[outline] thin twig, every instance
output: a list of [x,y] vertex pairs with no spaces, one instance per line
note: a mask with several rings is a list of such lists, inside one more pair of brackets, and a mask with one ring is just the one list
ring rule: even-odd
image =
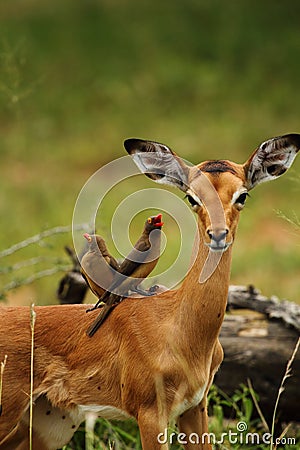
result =
[[[8,256],[19,250],[32,244],[38,242],[47,237],[57,234],[66,233],[72,231],[72,226],[58,226],[56,227],[42,231],[42,232],[26,239],[0,252],[0,258]],[[89,224],[78,224],[73,227],[74,230],[84,230],[89,228]]]
[[4,359],[1,363],[0,381],[0,417],[2,413],[2,396],[3,384],[3,380],[4,370],[6,365],[7,359],[8,356],[6,355],[5,354]]
[[0,268],[0,274],[7,274],[18,270],[38,264],[42,262],[51,262],[56,265],[62,263],[62,259],[57,257],[53,258],[44,256],[37,256],[39,257],[35,257],[23,260],[10,266]]
[[70,265],[64,265],[66,266],[61,266],[55,267],[38,272],[24,279],[15,280],[11,282],[4,286],[0,294],[1,295],[8,291],[19,287],[25,285],[30,284],[35,281],[44,277],[49,276],[50,276],[61,271],[65,271],[70,269]]
[[295,211],[293,211],[294,220],[285,215],[282,211],[278,210],[276,211],[278,216],[285,220],[292,225],[297,228],[299,228],[300,224],[300,220],[297,215]]
[[252,398],[254,404],[258,413],[264,428],[268,433],[269,431],[269,427],[263,414],[256,397],[255,394],[251,380],[248,378],[247,377],[247,382],[250,394]]
[[284,384],[286,381],[291,375],[291,370],[292,364],[296,356],[300,343],[300,337],[299,337],[292,354],[287,364],[286,370],[282,379],[278,392],[273,413],[272,421],[271,434],[271,439],[270,450],[276,450],[277,444],[274,448],[273,440],[274,436],[275,424],[276,416],[279,402],[281,395],[285,389]]
[[[288,431],[292,424],[290,422],[284,429],[278,438],[277,437],[278,442],[280,442],[286,434]],[[276,443],[274,448],[275,450],[277,449],[277,445]]]
[[32,304],[30,310],[30,315],[31,337],[31,355],[30,376],[30,411],[29,432],[29,450],[32,450],[32,440],[33,418],[33,399],[34,377],[34,330],[36,317],[36,313],[34,310],[34,304]]

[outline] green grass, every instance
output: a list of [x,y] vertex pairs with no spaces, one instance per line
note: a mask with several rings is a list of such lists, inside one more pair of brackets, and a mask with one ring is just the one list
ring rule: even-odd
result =
[[[5,248],[48,227],[70,224],[75,201],[83,183],[102,165],[125,154],[121,144],[125,137],[136,136],[155,139],[167,143],[184,157],[195,163],[208,158],[225,158],[243,162],[257,144],[268,137],[292,131],[299,131],[298,45],[299,41],[298,21],[300,5],[296,0],[287,3],[250,1],[224,3],[220,1],[170,0],[160,3],[115,0],[111,2],[57,0],[42,4],[36,0],[11,0],[0,5],[0,158],[2,194],[0,198],[0,248]],[[274,210],[282,210],[289,218],[295,213],[300,218],[299,195],[299,160],[292,175],[287,174],[281,180],[257,189],[243,214],[235,250],[232,283],[253,283],[266,293],[299,301],[299,233],[277,216]],[[51,279],[38,282],[32,286],[31,294],[36,302],[48,303],[53,301],[54,286],[58,279],[57,275]],[[62,245],[72,243],[70,234],[57,241],[51,255],[62,256]],[[40,247],[28,249],[27,256],[40,255]],[[282,248],[275,231],[280,229]],[[0,263],[11,266],[11,259]],[[11,280],[4,277],[2,285]],[[109,226],[101,221],[100,228]],[[269,233],[275,223],[274,233]]]
[[[209,432],[214,434],[216,445],[213,447],[217,450],[270,450],[267,433],[270,433],[270,429],[265,427],[257,413],[255,404],[253,399],[253,395],[257,398],[256,394],[252,393],[248,386],[242,385],[236,390],[232,397],[229,397],[223,392],[213,385],[210,391],[208,399],[208,405],[211,416],[209,423]],[[94,431],[94,435],[87,450],[102,449],[106,449],[111,448],[121,450],[131,450],[129,449],[141,450],[141,446],[137,424],[130,420],[125,422],[109,421],[100,418],[96,423]],[[285,436],[286,441],[277,448],[287,450],[296,450],[300,438],[299,429],[295,428],[289,431]],[[65,450],[73,450],[84,448],[85,438],[85,428],[83,424],[75,435],[71,443],[63,448]],[[184,446],[180,445],[177,440],[174,434],[172,440],[171,450],[183,450]],[[247,424],[247,429],[242,432],[237,428],[237,424],[242,422]],[[169,433],[174,433],[178,433],[177,428],[170,428]],[[252,434],[260,437],[258,441],[252,441]],[[226,417],[230,417],[230,419],[224,417],[226,409]],[[275,434],[275,438],[279,438],[279,435]],[[266,441],[263,443],[263,436]]]

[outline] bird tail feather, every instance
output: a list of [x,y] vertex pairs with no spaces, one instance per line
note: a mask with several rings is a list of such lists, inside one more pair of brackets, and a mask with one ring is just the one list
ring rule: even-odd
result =
[[103,306],[99,314],[95,320],[90,326],[87,330],[86,333],[89,337],[92,337],[107,318],[112,311],[122,299],[123,298],[116,294],[112,294],[108,301],[108,303]]

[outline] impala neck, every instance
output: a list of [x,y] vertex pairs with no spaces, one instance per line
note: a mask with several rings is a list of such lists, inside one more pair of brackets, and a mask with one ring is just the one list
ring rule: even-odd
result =
[[[204,282],[200,283],[199,278],[208,256],[209,251],[208,247],[204,245],[202,237],[200,240],[196,239],[194,244],[193,251],[197,252],[195,261],[178,292],[179,308],[179,317],[177,317],[178,323],[183,329],[182,335],[186,336],[190,345],[193,345],[191,341],[195,340],[196,347],[198,338],[200,334],[209,340],[215,340],[219,333],[226,307],[230,276],[232,245],[222,254],[221,258],[211,276]],[[218,252],[211,255],[218,261],[219,257]],[[204,345],[201,341],[198,345]]]

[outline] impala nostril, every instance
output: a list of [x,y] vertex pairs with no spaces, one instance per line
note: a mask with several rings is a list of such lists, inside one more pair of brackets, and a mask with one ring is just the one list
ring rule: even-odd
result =
[[207,233],[210,239],[215,241],[218,242],[223,241],[221,240],[225,239],[229,232],[229,229],[225,228],[227,229],[218,230],[214,231],[210,229],[207,229]]
[[210,238],[212,239],[213,235],[213,232],[209,229],[207,229],[207,233]]

